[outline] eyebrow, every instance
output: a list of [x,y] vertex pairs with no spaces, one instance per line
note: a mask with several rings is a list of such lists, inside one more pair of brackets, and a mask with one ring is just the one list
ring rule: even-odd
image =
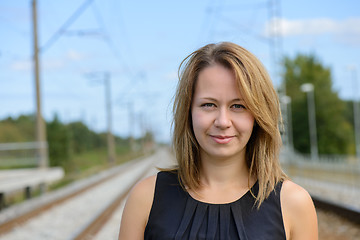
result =
[[[217,99],[210,97],[202,97],[204,98],[200,98],[200,99],[213,101],[217,101]],[[240,101],[244,102],[245,101],[241,98],[237,98],[233,99],[229,102],[233,102]]]

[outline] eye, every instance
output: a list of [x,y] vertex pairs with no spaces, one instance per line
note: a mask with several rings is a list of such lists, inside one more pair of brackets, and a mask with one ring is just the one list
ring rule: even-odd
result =
[[211,103],[205,103],[200,106],[202,107],[208,108],[215,107],[215,104]]
[[240,104],[233,104],[231,107],[231,108],[236,109],[246,109],[246,107],[244,105]]

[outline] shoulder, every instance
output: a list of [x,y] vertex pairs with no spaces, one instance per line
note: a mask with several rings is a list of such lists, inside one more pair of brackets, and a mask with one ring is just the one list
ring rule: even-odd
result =
[[134,186],[130,192],[129,197],[130,200],[134,200],[145,201],[152,200],[154,193],[157,176],[158,175],[154,175],[149,177],[148,177],[140,181]]
[[[311,203],[312,205],[312,201],[311,198],[309,194],[304,188],[293,182],[289,180],[285,180],[282,185],[281,194],[282,203],[285,203],[287,206],[292,207],[300,207]],[[285,200],[285,202],[282,201]]]
[[157,176],[155,175],[146,178],[140,181],[134,186],[130,192],[124,208],[120,228],[119,239],[139,239],[143,238],[143,235],[147,221],[151,208],[154,196],[155,187]]
[[150,212],[150,211],[154,196],[157,175],[153,175],[153,176],[148,177],[138,182],[131,190],[125,206],[125,210],[123,211],[130,209],[133,214],[138,213],[139,215],[143,215],[145,222]]
[[289,239],[317,239],[317,218],[315,208],[313,202],[309,193],[305,189],[300,186],[289,180],[285,180],[282,185],[281,193],[280,196],[285,229],[290,237]]

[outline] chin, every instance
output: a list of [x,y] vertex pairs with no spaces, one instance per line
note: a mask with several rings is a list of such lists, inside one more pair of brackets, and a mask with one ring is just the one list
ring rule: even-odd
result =
[[225,149],[221,151],[212,151],[204,152],[206,155],[212,158],[223,160],[230,159],[230,158],[234,158],[238,157],[240,159],[245,155],[240,152],[233,152],[226,149]]

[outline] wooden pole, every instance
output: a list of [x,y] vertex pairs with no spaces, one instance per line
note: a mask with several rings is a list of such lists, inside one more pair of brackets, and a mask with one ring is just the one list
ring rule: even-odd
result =
[[39,159],[39,168],[48,168],[48,155],[46,135],[46,128],[44,120],[42,116],[41,109],[41,100],[40,77],[40,71],[39,56],[38,41],[37,34],[38,36],[37,25],[37,5],[36,0],[32,1],[33,35],[33,49],[34,53],[33,58],[34,76],[35,80],[36,100],[36,140],[38,144],[37,152]]

